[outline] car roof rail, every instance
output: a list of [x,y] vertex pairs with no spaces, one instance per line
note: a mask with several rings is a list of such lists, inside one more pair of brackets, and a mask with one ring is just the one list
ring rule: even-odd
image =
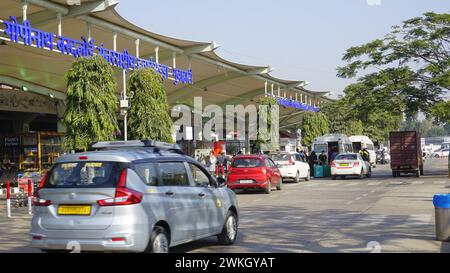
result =
[[150,140],[132,140],[128,141],[110,141],[94,142],[90,144],[89,149],[90,151],[95,150],[123,149],[134,148],[154,148],[154,152],[159,152],[164,150],[169,151],[180,154],[184,154],[178,144],[175,144],[158,141]]

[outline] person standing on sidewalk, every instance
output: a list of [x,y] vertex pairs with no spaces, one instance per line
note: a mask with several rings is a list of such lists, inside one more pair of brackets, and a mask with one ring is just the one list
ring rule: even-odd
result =
[[215,156],[213,151],[211,150],[209,157],[209,163],[210,161],[209,170],[212,175],[215,175],[216,166],[217,160]]

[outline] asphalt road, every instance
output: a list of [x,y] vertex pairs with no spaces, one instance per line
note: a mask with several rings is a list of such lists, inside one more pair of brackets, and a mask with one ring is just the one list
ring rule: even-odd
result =
[[[238,199],[240,207],[240,222],[238,238],[234,246],[220,246],[214,237],[172,248],[172,252],[191,252],[195,253],[216,252],[260,252],[264,253],[279,252],[432,252],[449,252],[449,245],[435,241],[433,195],[437,193],[450,193],[450,180],[447,175],[447,159],[429,159],[425,165],[425,176],[418,178],[411,176],[392,178],[389,166],[378,166],[373,172],[373,177],[369,179],[349,179],[343,180],[317,179],[297,184],[284,184],[282,191],[274,191],[269,195],[260,192],[238,193]],[[24,209],[14,209],[12,219],[5,218],[4,201],[0,206],[0,252],[39,252],[28,246],[28,233],[30,217]]]

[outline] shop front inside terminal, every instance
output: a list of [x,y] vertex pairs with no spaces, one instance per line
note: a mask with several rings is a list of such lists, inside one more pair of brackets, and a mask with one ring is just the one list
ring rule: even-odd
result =
[[14,181],[19,173],[24,177],[38,177],[43,173],[50,168],[54,161],[63,153],[62,142],[63,132],[58,132],[57,103],[50,97],[32,93],[24,87],[16,87],[3,84],[0,87],[0,150],[1,170],[0,183],[4,183],[8,180]]

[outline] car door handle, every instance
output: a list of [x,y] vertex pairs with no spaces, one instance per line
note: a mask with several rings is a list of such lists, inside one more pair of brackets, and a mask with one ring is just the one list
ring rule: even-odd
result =
[[166,194],[167,195],[169,196],[173,196],[174,194],[175,193],[171,191],[167,191]]
[[203,193],[199,193],[198,196],[201,197],[205,197],[206,195],[206,194],[202,192]]

